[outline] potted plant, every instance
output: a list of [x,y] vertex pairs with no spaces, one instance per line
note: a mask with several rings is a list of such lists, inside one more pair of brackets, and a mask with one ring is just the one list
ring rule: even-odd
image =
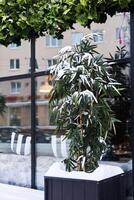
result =
[[[98,199],[120,199],[119,195],[120,185],[120,175],[123,171],[122,170],[112,166],[107,166],[103,167],[98,165],[98,162],[106,146],[105,140],[109,137],[111,128],[115,129],[114,123],[116,120],[110,106],[110,101],[115,95],[119,95],[119,83],[116,82],[108,71],[108,66],[101,55],[96,52],[96,46],[92,44],[92,41],[89,34],[81,40],[80,44],[73,47],[64,47],[59,53],[57,65],[51,67],[51,73],[54,78],[53,83],[53,89],[51,92],[50,107],[56,117],[57,131],[64,130],[65,138],[70,141],[68,157],[64,160],[62,165],[55,164],[48,172],[45,177],[46,191],[46,200],[67,200],[65,199],[74,200],[83,200],[87,198],[83,195],[92,196],[91,200]],[[112,184],[116,185],[116,189],[112,190],[110,186]],[[110,175],[108,171],[112,168],[113,172]],[[63,173],[64,165],[67,172]],[[105,186],[105,191],[100,196],[100,191],[104,191]],[[103,179],[101,174],[106,172]],[[57,174],[58,170],[57,167],[60,168],[58,176]],[[90,180],[87,181],[88,175]],[[109,182],[109,174],[111,177]]]

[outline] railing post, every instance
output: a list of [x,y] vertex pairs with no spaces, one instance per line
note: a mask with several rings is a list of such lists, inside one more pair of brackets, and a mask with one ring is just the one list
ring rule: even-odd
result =
[[35,96],[36,98],[36,93],[35,76],[35,59],[36,61],[35,56],[36,58],[35,53],[36,50],[35,49],[36,38],[33,36],[31,39],[31,188],[36,188],[36,184],[35,180],[36,176],[36,101]]
[[131,56],[130,60],[131,64],[130,76],[131,80],[131,137],[132,141],[131,139],[132,143],[132,167],[133,171],[132,175],[133,181],[133,197],[134,195],[134,11],[131,11],[130,14],[130,50]]

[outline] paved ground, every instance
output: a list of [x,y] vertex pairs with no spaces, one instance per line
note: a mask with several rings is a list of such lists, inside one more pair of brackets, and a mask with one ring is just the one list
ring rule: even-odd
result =
[[[0,182],[3,183],[9,184],[22,186],[26,187],[30,187],[31,183],[31,157],[29,156],[18,155],[12,154],[2,154],[4,153],[0,154]],[[36,182],[38,189],[43,189],[44,191],[44,176],[47,171],[52,164],[58,160],[57,158],[48,156],[40,156],[38,157],[37,158],[36,179]],[[0,199],[0,200],[4,200],[2,199]]]
[[[36,190],[35,190],[29,188],[14,186],[6,184],[1,184],[0,182],[0,199],[3,200],[44,200],[44,191]],[[133,200],[133,198],[132,197],[128,197],[127,200]]]
[[0,184],[0,199],[3,200],[44,200],[44,191],[36,190],[31,189],[22,187],[8,185],[6,184]]

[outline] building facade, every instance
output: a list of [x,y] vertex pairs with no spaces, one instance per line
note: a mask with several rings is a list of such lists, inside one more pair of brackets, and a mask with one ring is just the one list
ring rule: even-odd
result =
[[[77,24],[75,25],[73,30],[69,30],[64,33],[64,39],[58,40],[48,35],[44,37],[37,39],[36,44],[36,70],[37,72],[46,70],[49,66],[55,64],[56,62],[55,56],[59,53],[58,52],[62,47],[67,46],[79,44],[80,40],[87,34],[91,34],[93,39],[93,44],[97,45],[97,51],[102,54],[106,57],[109,57],[109,53],[116,56],[116,46],[121,46],[126,45],[126,48],[129,49],[129,14],[128,13],[124,14],[118,14],[113,17],[108,17],[106,24],[99,24],[91,23],[91,29],[84,28]],[[22,80],[16,80],[4,82],[0,82],[0,93],[5,96],[7,108],[4,116],[0,118],[0,126],[15,126],[28,127],[30,124],[30,101],[31,97],[30,92],[30,87],[31,87],[29,79],[24,79]],[[14,75],[25,74],[30,73],[30,43],[27,41],[22,41],[21,47],[11,43],[8,47],[0,46],[0,53],[1,57],[0,62],[0,77],[5,77]],[[40,89],[47,81],[47,77],[38,77],[36,82],[37,108],[37,125],[43,127],[53,124],[52,120],[49,115],[48,108],[48,94],[40,93]]]

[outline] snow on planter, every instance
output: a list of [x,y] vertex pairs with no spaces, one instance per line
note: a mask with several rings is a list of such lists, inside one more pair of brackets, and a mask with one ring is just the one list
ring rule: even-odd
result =
[[45,175],[47,177],[55,177],[66,178],[77,179],[88,180],[99,181],[118,175],[124,173],[122,169],[120,167],[116,166],[112,166],[108,165],[100,164],[98,168],[91,173],[87,173],[82,171],[75,171],[69,172],[65,171],[65,167],[63,163],[59,162],[56,162],[51,166]]
[[63,163],[58,162],[54,164],[53,164],[48,171],[45,176],[45,200],[124,200],[126,199],[127,189],[126,184],[127,186],[126,178],[127,178],[125,174],[121,168],[117,166],[113,166],[100,164],[99,166],[94,172],[90,173],[74,171],[70,172],[65,171],[65,167]]

